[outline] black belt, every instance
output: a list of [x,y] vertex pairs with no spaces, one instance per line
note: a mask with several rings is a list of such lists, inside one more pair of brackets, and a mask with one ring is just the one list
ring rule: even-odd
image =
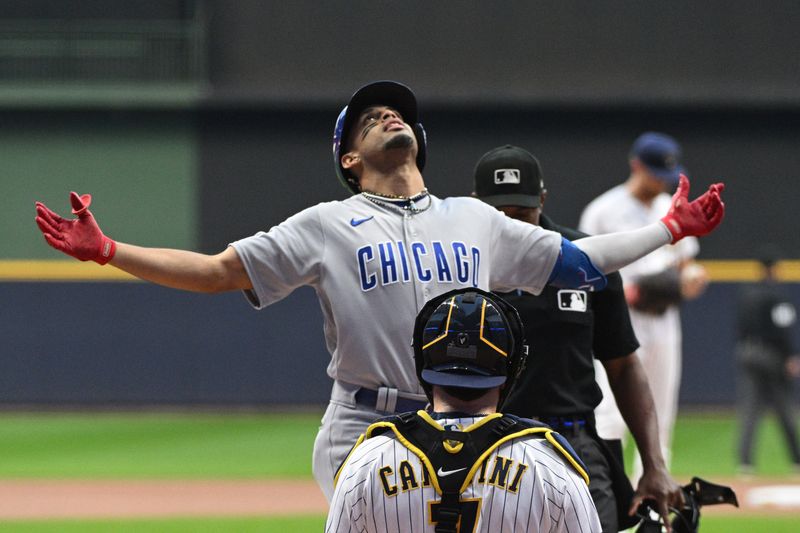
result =
[[534,416],[533,418],[548,425],[554,429],[579,429],[585,427],[593,422],[593,417],[578,415],[574,415],[570,416]]
[[428,402],[397,396],[396,389],[383,389],[380,391],[394,391],[394,394],[381,393],[372,389],[361,388],[356,393],[355,398],[356,404],[384,413],[400,413],[413,411],[414,412],[426,408]]

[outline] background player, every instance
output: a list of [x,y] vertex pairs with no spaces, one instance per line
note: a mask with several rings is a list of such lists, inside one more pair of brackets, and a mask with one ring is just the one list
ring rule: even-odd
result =
[[[676,416],[681,370],[681,328],[678,304],[683,300],[698,297],[706,287],[707,279],[704,269],[692,260],[699,250],[697,239],[689,238],[670,246],[666,246],[621,270],[632,323],[641,346],[637,352],[647,375],[655,404],[659,427],[659,439],[663,455],[669,466],[672,431]],[[630,175],[626,181],[601,195],[587,205],[581,216],[579,230],[592,235],[629,230],[645,226],[659,219],[672,200],[667,192],[678,184],[683,169],[680,163],[681,149],[674,139],[661,133],[647,132],[637,138],[632,146],[629,157]],[[603,438],[625,439],[626,428],[608,384],[604,369],[595,364],[604,399],[596,410],[598,431]],[[641,474],[641,460],[637,457],[634,473],[634,480]]]
[[[479,290],[461,289],[436,297],[421,311],[414,330],[414,350],[419,376],[431,398],[433,413],[419,412],[383,420],[368,428],[366,440],[360,440],[340,471],[326,527],[328,533],[356,531],[377,532],[434,531],[455,531],[600,532],[600,524],[586,485],[582,465],[552,433],[547,439],[543,427],[495,414],[524,362],[524,344],[521,325],[514,309],[496,296]],[[450,521],[459,529],[446,529],[448,524],[439,519],[445,506],[457,509]],[[483,434],[499,431],[506,423],[513,424],[505,436],[483,441]],[[453,486],[459,498],[452,497],[448,487]]]
[[[638,519],[633,514],[644,498],[654,500],[663,517],[667,516],[669,507],[680,507],[681,489],[670,477],[660,451],[654,403],[644,371],[634,352],[639,345],[632,329],[619,273],[608,274],[608,287],[596,293],[585,289],[564,289],[548,286],[537,296],[520,290],[500,295],[519,311],[525,330],[525,337],[534,344],[523,373],[504,406],[505,412],[543,421],[567,437],[588,468],[592,481],[589,488],[605,532],[619,531],[621,525],[634,525]],[[542,212],[547,194],[539,161],[523,148],[506,145],[488,151],[476,164],[474,175],[474,195],[513,218],[557,232],[569,239],[579,239],[587,235],[555,223]],[[601,362],[608,374],[611,388],[644,459],[644,473],[638,484],[635,496],[624,470],[620,454],[612,452],[596,433],[593,412],[603,396],[596,382],[593,363],[595,359]]]
[[586,238],[574,244],[555,233],[507,218],[493,208],[473,198],[440,199],[428,193],[421,174],[426,152],[424,129],[418,121],[416,100],[410,89],[396,82],[382,81],[359,88],[338,118],[334,132],[334,161],[337,174],[354,195],[346,200],[319,204],[298,213],[272,229],[235,242],[218,255],[208,255],[180,250],[147,248],[115,242],[103,234],[88,209],[91,196],[70,195],[75,219],[64,219],[38,202],[36,222],[49,245],[79,259],[108,263],[142,279],[175,288],[204,292],[242,290],[252,305],[259,309],[280,300],[302,285],[314,286],[323,312],[326,343],[332,357],[327,371],[335,383],[315,444],[313,466],[314,476],[329,498],[334,474],[355,439],[378,415],[424,407],[426,400],[417,382],[407,336],[417,312],[428,299],[456,287],[520,287],[537,294],[548,282],[559,286],[604,285],[603,272],[611,272],[670,241],[711,231],[721,220],[725,210],[717,188],[712,188],[693,202],[683,201],[661,221],[625,234]]
[[746,286],[739,295],[736,329],[736,358],[738,369],[738,410],[740,433],[738,456],[740,473],[745,474],[754,474],[753,451],[753,441],[757,427],[768,406],[774,408],[788,449],[795,473],[800,475],[800,446],[798,442],[797,429],[793,413],[791,380],[800,376],[800,357],[793,348],[792,331],[797,322],[797,312],[794,304],[783,295],[777,285],[776,264],[782,254],[775,245],[763,245],[759,251],[758,258],[763,269],[763,278],[759,283]]

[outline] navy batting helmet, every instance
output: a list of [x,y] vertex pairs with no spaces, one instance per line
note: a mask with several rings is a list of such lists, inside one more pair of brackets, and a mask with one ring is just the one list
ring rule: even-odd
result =
[[341,166],[341,156],[347,152],[346,144],[353,125],[361,112],[368,107],[374,105],[383,105],[392,107],[400,113],[404,121],[411,126],[417,140],[418,148],[416,160],[417,166],[421,171],[424,167],[426,158],[426,135],[422,124],[418,122],[418,114],[416,98],[411,90],[406,86],[400,83],[392,81],[377,81],[360,88],[351,98],[349,104],[343,108],[336,122],[333,138],[333,154],[335,169],[338,177],[342,184],[354,194],[360,192],[358,180],[350,171]]
[[432,402],[432,385],[474,389],[487,389],[505,385],[501,393],[500,405],[523,370],[527,351],[524,341],[522,323],[516,310],[497,295],[475,288],[467,288],[450,291],[429,301],[423,308],[416,319],[413,338],[415,360],[418,377],[428,397]]

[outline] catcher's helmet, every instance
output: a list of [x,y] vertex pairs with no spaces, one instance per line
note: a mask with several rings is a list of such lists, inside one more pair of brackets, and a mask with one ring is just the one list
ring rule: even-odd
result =
[[487,389],[505,385],[501,393],[500,406],[523,368],[527,351],[523,337],[523,326],[516,310],[497,295],[476,288],[467,288],[450,291],[433,299],[426,304],[418,315],[415,323],[413,342],[417,374],[428,397],[432,402],[432,385],[474,389]]
[[389,106],[395,109],[401,114],[404,121],[411,126],[417,140],[418,148],[416,159],[417,166],[421,171],[424,167],[426,158],[426,135],[422,124],[418,122],[418,114],[416,98],[411,90],[406,86],[400,83],[392,81],[377,81],[360,88],[351,98],[349,104],[343,108],[336,122],[333,137],[333,154],[335,169],[338,177],[342,184],[354,194],[360,192],[358,180],[350,171],[341,166],[341,156],[347,152],[347,143],[352,126],[362,111],[366,108],[373,105],[382,105]]

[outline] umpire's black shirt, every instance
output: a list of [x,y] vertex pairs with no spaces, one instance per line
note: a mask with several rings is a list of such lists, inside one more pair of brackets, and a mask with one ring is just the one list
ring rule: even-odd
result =
[[[590,415],[602,399],[602,393],[595,381],[593,357],[601,361],[625,356],[635,351],[639,346],[631,325],[620,274],[614,273],[608,276],[608,287],[602,291],[594,292],[571,289],[561,289],[547,286],[538,297],[522,291],[501,294],[505,299],[518,310],[524,325],[529,352],[525,369],[506,402],[503,411],[521,416],[530,417]],[[575,240],[587,235],[572,229],[558,226],[543,214],[540,219],[540,227],[558,232],[568,239]]]

